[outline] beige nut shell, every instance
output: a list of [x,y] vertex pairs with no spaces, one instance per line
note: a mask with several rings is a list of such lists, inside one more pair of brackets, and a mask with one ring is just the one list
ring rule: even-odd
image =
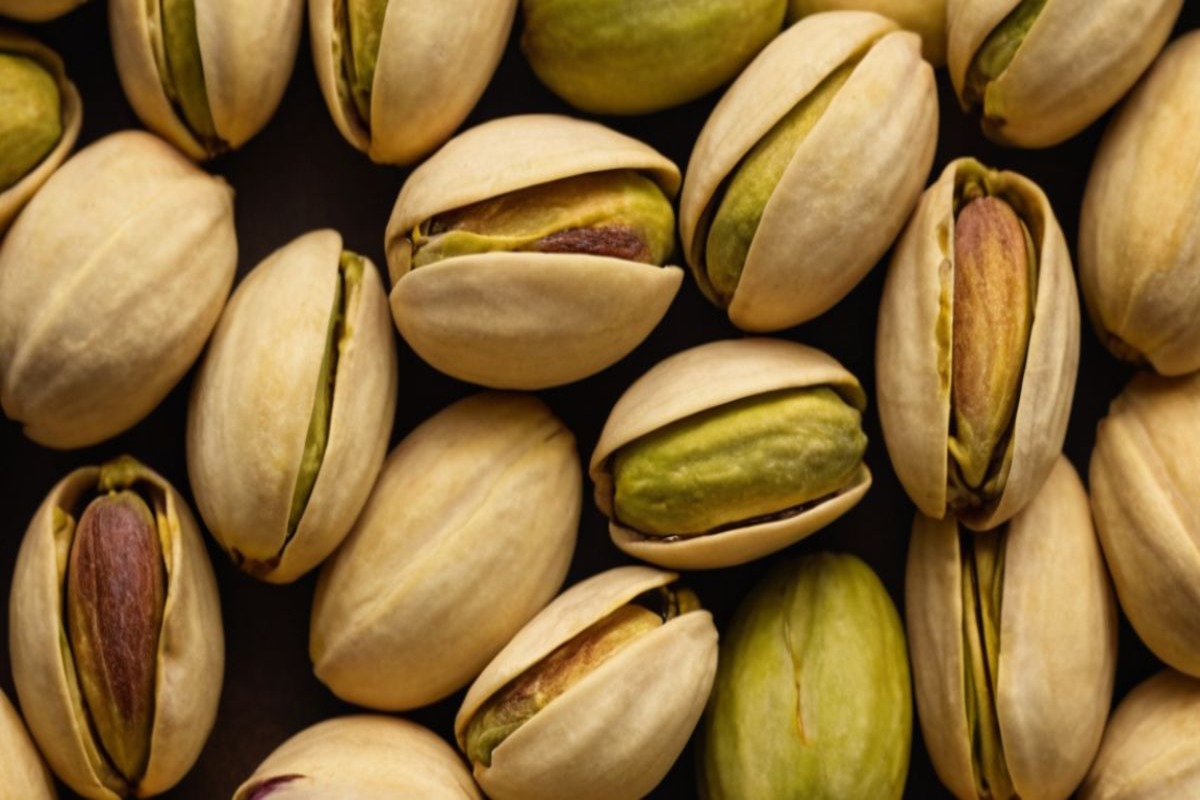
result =
[[1080,281],[1090,317],[1102,339],[1122,357],[1145,358],[1161,374],[1178,375],[1200,370],[1200,287],[1195,279],[1200,267],[1200,153],[1200,34],[1194,31],[1168,46],[1109,126],[1093,163],[1081,213],[1079,248]]
[[[87,722],[81,692],[63,640],[66,615],[63,597],[70,540],[56,536],[53,518],[56,506],[78,516],[77,506],[96,489],[101,469],[87,466],[71,473],[53,488],[31,522],[20,547],[12,584],[9,612],[9,640],[14,684],[31,732],[56,775],[78,793],[94,800],[119,800],[120,796],[104,785],[101,748]],[[148,767],[134,791],[137,797],[165,793],[185,775],[199,755],[215,720],[224,670],[224,640],[217,587],[199,529],[185,501],[164,478],[136,463],[138,477],[165,496],[167,534],[161,540],[166,576],[166,596],[158,651],[155,708]]]
[[767,202],[727,312],[732,323],[745,330],[763,332],[783,329],[820,315],[848,294],[879,260],[900,231],[924,185],[932,164],[937,136],[938,108],[932,68],[921,59],[919,37],[897,29],[896,23],[870,12],[842,11],[803,18],[768,45],[735,82],[714,109],[693,149],[681,200],[679,222],[684,251],[701,288],[708,294],[701,221],[745,156],[791,110],[837,68],[859,53],[863,59],[800,145]]
[[379,163],[411,164],[447,140],[469,114],[492,78],[508,41],[518,0],[386,0],[378,60],[371,90],[371,129],[365,129],[350,98],[342,96],[338,85],[344,81],[339,53],[334,46],[336,0],[308,0],[313,57],[319,84],[335,124],[347,141]]
[[128,131],[107,136],[74,155],[40,190],[10,230],[0,252],[0,399],[6,415],[23,425],[27,436],[45,446],[70,449],[96,443],[134,426],[158,404],[195,361],[217,320],[232,285],[237,259],[231,190],[224,182],[201,171],[158,138],[142,132]]
[[1108,416],[1099,423],[1089,471],[1092,507],[1101,540],[1122,607],[1140,638],[1169,666],[1200,678],[1200,523],[1200,454],[1193,445],[1200,432],[1200,374],[1174,380],[1144,373],[1135,378],[1111,404]]
[[[702,713],[714,680],[717,661],[717,632],[708,611],[696,610],[672,619],[634,641],[570,687],[509,736],[492,753],[492,766],[475,765],[475,779],[492,800],[634,800],[648,794],[664,777],[684,747]],[[456,718],[455,731],[460,749],[465,749],[466,731],[471,718],[491,696],[565,642],[639,595],[674,582],[676,575],[646,567],[615,568],[569,588],[519,632],[470,687]]]
[[[1048,0],[1005,71],[992,81],[987,89],[986,114],[997,118],[995,124],[983,124],[984,132],[998,143],[1033,148],[1053,146],[1079,133],[1119,101],[1164,47],[1184,0],[1109,0],[1101,5],[1092,0]],[[1020,4],[1021,0],[947,0],[948,28],[947,61],[949,74],[960,100],[971,63],[991,32]]]
[[82,4],[87,0],[0,0],[0,16],[12,18],[28,22],[46,22],[61,16]]
[[370,715],[358,715],[327,720],[301,731],[279,746],[237,790],[232,800],[249,800],[258,788],[274,779],[281,781],[269,793],[271,800],[375,800],[379,798],[428,798],[432,800],[480,800],[480,795],[469,773],[452,747],[426,728],[402,719]]
[[827,385],[835,389],[846,402],[863,412],[867,398],[856,378],[833,358],[810,347],[782,340],[756,338],[713,342],[683,351],[659,363],[630,386],[612,409],[591,459],[589,470],[597,506],[610,519],[609,530],[613,542],[626,553],[649,562],[674,569],[708,569],[744,563],[779,550],[819,530],[857,504],[871,486],[871,474],[864,462],[850,487],[810,509],[793,516],[711,534],[675,539],[653,538],[624,527],[615,517],[613,506],[614,483],[609,459],[617,450],[643,436],[692,415],[742,399],[779,390]]
[[383,462],[395,413],[398,380],[394,339],[382,278],[366,258],[361,283],[348,309],[338,353],[327,444],[316,482],[293,536],[288,537],[289,514],[304,451],[325,349],[343,244],[341,236],[330,229],[308,233],[276,251],[248,274],[235,291],[218,325],[195,384],[189,406],[187,440],[189,476],[198,507],[210,531],[226,551],[263,566],[259,577],[274,583],[291,582],[321,562],[346,536],[363,506]]
[[394,320],[404,338],[425,361],[454,377],[496,388],[533,390],[582,379],[618,361],[643,341],[664,316],[682,281],[682,270],[598,256],[566,253],[487,253],[452,258],[413,270],[410,235],[415,226],[437,215],[499,195],[569,177],[614,169],[640,170],[656,181],[668,197],[674,197],[680,180],[677,167],[650,147],[598,124],[554,115],[529,115],[496,119],[460,134],[413,172],[399,194],[387,231],[386,248],[392,284],[391,303]]
[[4,693],[0,690],[0,755],[0,785],[15,798],[26,800],[54,800],[56,793],[53,780],[38,751],[30,738],[23,721]]
[[25,205],[61,164],[75,145],[82,123],[82,102],[76,87],[67,76],[61,59],[56,53],[32,38],[10,29],[0,28],[0,52],[26,56],[37,62],[55,78],[61,97],[62,135],[57,144],[32,171],[15,184],[0,192],[0,237]]
[[935,67],[944,66],[946,45],[946,0],[789,0],[788,21],[794,21],[814,13],[845,10],[862,10],[875,12],[896,21],[904,28],[917,33],[922,37],[922,56]]
[[1015,439],[1011,466],[1004,490],[994,504],[962,515],[961,522],[975,530],[987,530],[1009,519],[1035,495],[1056,462],[1064,440],[1077,374],[1080,340],[1080,321],[1075,282],[1066,241],[1047,198],[1037,185],[1016,173],[991,171],[971,159],[957,159],[947,166],[938,180],[926,191],[895,248],[884,287],[877,328],[876,353],[877,398],[884,437],[895,471],[909,496],[924,515],[940,519],[947,513],[948,449],[951,414],[952,350],[950,328],[953,310],[955,198],[959,176],[983,176],[992,193],[1020,200],[1018,213],[1026,223],[1039,255],[1037,297],[1012,435]]
[[523,625],[555,595],[564,580],[573,552],[581,506],[582,480],[573,436],[542,402],[529,395],[480,393],[452,405],[416,428],[391,453],[351,534],[321,572],[314,601],[309,648],[316,676],[342,698],[367,707],[390,710],[408,709],[434,702],[467,684]]
[[[998,687],[994,701],[1008,770],[1018,797],[1065,800],[1082,780],[1100,744],[1112,693],[1117,657],[1117,612],[1100,547],[1093,528],[1084,487],[1068,461],[1060,456],[1039,495],[1007,524],[999,642]],[[976,798],[964,676],[969,668],[963,642],[963,577],[958,525],[951,519],[937,521],[917,513],[905,577],[907,624],[921,729],[939,777],[958,798]]]

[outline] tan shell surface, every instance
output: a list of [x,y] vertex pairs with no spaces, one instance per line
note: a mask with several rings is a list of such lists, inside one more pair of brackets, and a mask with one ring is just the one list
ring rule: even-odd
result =
[[861,10],[874,12],[894,20],[904,28],[917,33],[921,36],[923,57],[935,67],[944,66],[946,45],[946,0],[789,0],[788,20],[793,21],[820,12],[848,10]]
[[558,592],[573,554],[581,505],[581,477],[573,436],[542,402],[531,396],[480,393],[452,405],[418,427],[393,450],[350,536],[322,570],[314,602],[309,647],[316,675],[340,697],[360,705],[389,710],[412,708],[433,702],[464,686]]
[[1096,524],[1122,607],[1139,636],[1162,661],[1186,673],[1200,678],[1200,452],[1190,445],[1197,438],[1200,421],[1200,374],[1172,380],[1145,373],[1136,377],[1112,403],[1108,415],[1099,423],[1090,468],[1091,502]]
[[368,260],[345,322],[347,334],[340,342],[330,417],[329,438],[313,490],[293,537],[288,538],[288,522],[313,408],[335,294],[342,239],[335,231],[325,230],[304,235],[270,255],[241,281],[219,323],[193,389],[188,418],[187,449],[190,480],[200,513],[224,550],[258,562],[279,562],[261,577],[272,582],[290,582],[321,562],[346,536],[362,508],[385,457],[395,412],[398,379],[394,340],[382,279]]
[[1080,341],[1079,311],[1073,272],[1065,239],[1047,198],[1037,185],[1016,173],[987,170],[969,158],[952,161],[922,198],[895,249],[885,283],[877,327],[876,360],[879,412],[887,448],[897,475],[912,500],[925,515],[938,519],[947,513],[947,458],[950,423],[951,330],[948,323],[939,331],[939,320],[944,310],[953,313],[953,261],[955,181],[961,170],[985,175],[993,189],[1021,199],[1027,206],[1022,213],[1039,254],[1037,295],[1024,372],[1015,416],[1013,460],[1005,488],[993,506],[962,516],[964,525],[982,531],[1007,521],[1037,493],[1057,459],[1064,440],[1077,375]]
[[0,785],[14,797],[26,800],[54,800],[56,793],[53,780],[38,751],[30,738],[23,721],[4,693],[0,690],[0,753],[4,754],[0,762]]
[[[78,793],[96,800],[118,800],[119,796],[103,784],[103,757],[89,725],[69,652],[62,644],[65,633],[63,590],[71,541],[54,533],[53,510],[58,506],[78,517],[77,506],[95,489],[101,472],[94,466],[73,471],[53,488],[37,512],[22,541],[13,578],[9,612],[9,638],[14,682],[30,731],[56,775]],[[138,475],[165,495],[167,532],[162,540],[167,592],[158,652],[155,711],[148,767],[136,789],[137,796],[160,794],[175,785],[195,763],[215,721],[224,670],[224,638],[216,583],[198,527],[184,500],[167,481],[143,466]]]
[[28,437],[55,448],[80,447],[106,439],[136,424],[161,401],[197,358],[224,305],[233,280],[237,259],[231,188],[199,170],[162,141],[148,134],[129,131],[108,136],[78,153],[48,181],[10,230],[0,253],[0,399],[6,415],[22,424]]
[[63,15],[83,4],[87,0],[0,0],[0,15],[28,22],[43,22],[51,20]]
[[1148,360],[1160,374],[1181,375],[1200,369],[1200,288],[1195,277],[1200,267],[1200,185],[1200,32],[1191,32],[1168,47],[1110,124],[1095,158],[1083,202],[1079,241],[1080,280],[1091,319],[1106,343],[1113,337]]
[[384,797],[407,798],[432,798],[436,800],[479,800],[480,795],[469,773],[453,748],[429,730],[406,720],[384,716],[358,715],[327,720],[312,726],[293,736],[277,748],[238,789],[232,800],[249,800],[256,788],[273,779],[282,780],[269,794],[272,800],[373,800]]

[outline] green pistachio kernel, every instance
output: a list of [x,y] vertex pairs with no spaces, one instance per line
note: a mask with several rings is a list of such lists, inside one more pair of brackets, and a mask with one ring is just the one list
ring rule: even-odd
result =
[[31,58],[9,53],[0,53],[0,165],[0,193],[16,184],[37,166],[54,148],[62,136],[62,117],[60,92],[55,78],[42,66]]
[[208,152],[215,154],[227,148],[217,134],[209,105],[196,22],[195,0],[161,0],[163,52],[160,56],[159,69],[165,92],[183,118],[191,132]]
[[343,44],[342,59],[346,91],[363,126],[369,128],[371,123],[371,97],[388,0],[344,0],[344,16],[341,21],[343,28],[342,39],[349,42],[349,48]]
[[1016,7],[989,35],[973,58],[965,80],[963,92],[963,103],[968,109],[981,103],[985,103],[988,85],[1007,69],[1046,4],[1046,0],[1022,0]]

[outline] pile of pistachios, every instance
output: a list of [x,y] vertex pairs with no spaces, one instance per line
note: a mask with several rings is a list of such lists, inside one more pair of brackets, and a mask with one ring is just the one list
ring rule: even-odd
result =
[[0,798],[491,798],[495,800],[780,799],[1143,800],[1200,798],[1200,6],[1170,0],[307,0],[0,0],[0,521],[0,589],[9,613],[0,666]]

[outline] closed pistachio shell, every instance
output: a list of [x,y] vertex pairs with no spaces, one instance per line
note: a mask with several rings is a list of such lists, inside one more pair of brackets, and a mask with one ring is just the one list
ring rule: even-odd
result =
[[8,17],[28,22],[46,22],[61,16],[83,4],[87,0],[0,0],[0,16]]
[[4,693],[0,690],[0,752],[5,756],[0,761],[0,784],[15,797],[30,800],[55,800],[56,794],[53,780],[38,751],[31,740],[22,720]]
[[1111,404],[1108,415],[1099,423],[1089,473],[1093,514],[1121,605],[1138,635],[1161,660],[1187,674],[1200,678],[1200,526],[1193,510],[1200,497],[1200,456],[1190,444],[1200,435],[1200,375],[1171,379],[1144,373],[1135,378]]
[[945,65],[946,49],[946,0],[789,0],[788,21],[792,23],[809,15],[826,11],[853,10],[871,11],[895,20],[904,28],[917,33],[922,37],[922,56],[936,68]]

